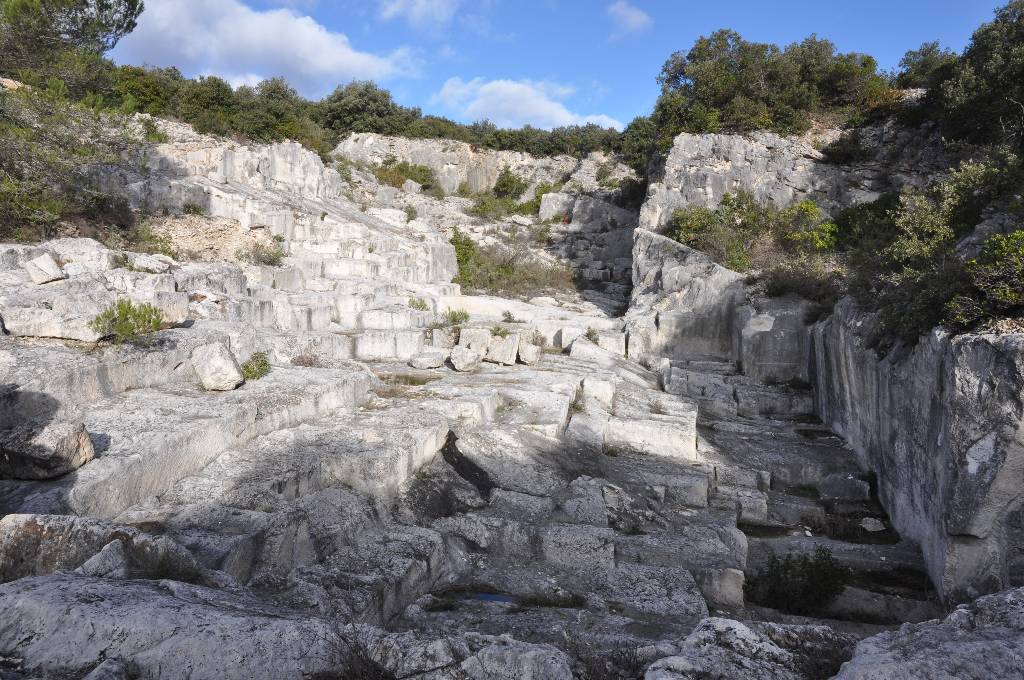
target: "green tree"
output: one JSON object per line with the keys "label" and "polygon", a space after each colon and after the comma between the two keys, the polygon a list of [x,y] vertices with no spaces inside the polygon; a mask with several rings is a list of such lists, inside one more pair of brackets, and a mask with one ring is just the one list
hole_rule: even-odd
{"label": "green tree", "polygon": [[122,37],[134,29],[138,18],[144,7],[142,0],[3,0],[0,4],[0,74],[15,75],[21,69],[34,67],[47,62],[56,54],[66,50],[80,50],[101,54],[113,48]]}
{"label": "green tree", "polygon": [[951,50],[941,47],[938,41],[923,43],[919,49],[908,51],[900,61],[900,69],[895,81],[897,86],[903,88],[931,88],[947,78],[957,63],[959,57]]}
{"label": "green tree", "polygon": [[1024,150],[1024,0],[1014,0],[997,11],[995,20],[982,26],[974,33],[971,41],[949,79],[942,84],[941,102],[944,128],[952,136],[981,144],[1007,142]]}
{"label": "green tree", "polygon": [[316,119],[325,127],[343,136],[353,132],[372,132],[384,134],[400,134],[421,116],[419,109],[402,107],[394,102],[389,92],[368,81],[357,81],[338,88],[316,106]]}

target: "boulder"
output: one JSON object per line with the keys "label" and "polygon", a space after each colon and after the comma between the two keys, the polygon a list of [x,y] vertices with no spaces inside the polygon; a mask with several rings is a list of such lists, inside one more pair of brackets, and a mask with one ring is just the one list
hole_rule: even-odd
{"label": "boulder", "polygon": [[483,356],[481,352],[461,346],[457,346],[451,350],[450,360],[455,371],[468,372],[476,370],[480,366]]}
{"label": "boulder", "polygon": [[505,365],[514,365],[517,359],[520,341],[520,334],[510,333],[505,338],[495,336],[491,338],[485,358],[486,361]]}
{"label": "boulder", "polygon": [[49,253],[45,253],[37,257],[24,263],[23,267],[29,275],[33,283],[40,285],[65,278],[65,274],[61,267],[53,257]]}
{"label": "boulder", "polygon": [[543,353],[543,349],[536,344],[520,342],[518,350],[519,359],[523,364],[530,365],[535,365],[540,363]]}
{"label": "boulder", "polygon": [[1024,656],[1024,589],[1019,588],[981,598],[969,605],[962,605],[942,621],[935,620],[911,624],[867,638],[858,643],[852,659],[844,664],[835,680],[986,680],[994,678],[1024,678],[1021,661]]}
{"label": "boulder", "polygon": [[733,620],[712,617],[703,620],[692,633],[678,644],[678,651],[676,655],[658,660],[647,669],[644,680],[692,680],[696,678],[707,680],[735,680],[741,678],[757,678],[761,680],[802,680],[803,676],[795,670],[793,654],[741,623]]}
{"label": "boulder", "polygon": [[421,369],[430,369],[439,368],[443,366],[447,357],[446,352],[436,351],[426,351],[415,356],[409,360],[409,365],[414,368]]}
{"label": "boulder", "polygon": [[463,328],[459,334],[459,346],[478,351],[482,353],[486,353],[491,342],[492,338],[490,330],[485,328]]}
{"label": "boulder", "polygon": [[541,200],[539,215],[540,219],[545,221],[554,219],[561,221],[567,217],[571,219],[572,215],[572,209],[575,203],[575,196],[565,193],[551,192],[545,194]]}
{"label": "boulder", "polygon": [[83,423],[79,421],[55,421],[42,426],[24,425],[0,431],[0,478],[30,479],[41,480],[59,477],[77,469],[94,458],[95,453],[93,445]]}
{"label": "boulder", "polygon": [[198,347],[192,352],[191,363],[205,390],[218,391],[229,391],[234,389],[244,382],[244,377],[238,364],[234,357],[224,344],[217,342]]}

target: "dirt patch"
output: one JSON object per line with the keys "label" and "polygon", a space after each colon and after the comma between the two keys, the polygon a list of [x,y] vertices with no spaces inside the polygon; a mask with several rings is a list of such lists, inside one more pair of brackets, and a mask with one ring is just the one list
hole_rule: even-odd
{"label": "dirt patch", "polygon": [[182,260],[209,262],[216,261],[237,261],[236,252],[240,249],[250,247],[256,243],[271,243],[271,239],[259,232],[252,232],[241,229],[237,221],[224,218],[195,215],[152,216],[145,225],[157,236],[167,240]]}

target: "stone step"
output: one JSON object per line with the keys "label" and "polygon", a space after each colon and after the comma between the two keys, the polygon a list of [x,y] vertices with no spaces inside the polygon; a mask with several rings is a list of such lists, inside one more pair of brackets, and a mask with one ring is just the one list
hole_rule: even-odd
{"label": "stone step", "polygon": [[275,368],[262,379],[250,382],[231,392],[211,393],[189,383],[136,390],[96,403],[83,420],[97,450],[97,457],[70,476],[54,482],[37,484],[21,512],[66,512],[103,518],[112,518],[148,496],[161,494],[181,478],[199,471],[226,449],[239,446],[261,434],[296,425],[363,402],[376,381],[361,370],[311,369],[296,370]]}

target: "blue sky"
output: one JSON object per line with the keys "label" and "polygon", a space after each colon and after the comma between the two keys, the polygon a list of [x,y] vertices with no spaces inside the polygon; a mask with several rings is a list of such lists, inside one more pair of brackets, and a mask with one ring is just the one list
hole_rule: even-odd
{"label": "blue sky", "polygon": [[688,49],[696,38],[722,27],[735,29],[748,39],[786,44],[814,33],[833,40],[841,50],[872,53],[884,68],[894,68],[905,51],[932,39],[960,51],[977,25],[989,20],[1004,0],[861,0],[854,2],[819,0],[661,0],[323,0],[148,0],[137,30],[122,41],[111,56],[120,63],[178,66],[188,76],[216,74],[238,85],[281,74],[307,97],[318,98],[351,79],[371,79],[390,89],[398,102],[466,122],[486,118],[506,127],[528,123],[541,127],[590,122],[618,126],[650,111],[659,91],[655,79],[664,60],[675,50]]}

